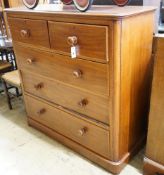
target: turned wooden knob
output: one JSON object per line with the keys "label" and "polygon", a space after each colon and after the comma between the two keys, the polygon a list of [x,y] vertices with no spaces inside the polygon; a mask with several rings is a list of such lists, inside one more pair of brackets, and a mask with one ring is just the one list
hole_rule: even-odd
{"label": "turned wooden knob", "polygon": [[83,128],[78,130],[78,134],[79,136],[83,136],[87,131],[87,128],[85,127]]}
{"label": "turned wooden knob", "polygon": [[83,77],[82,76],[83,72],[82,71],[78,69],[79,70],[74,70],[73,72],[73,76],[77,78]]}
{"label": "turned wooden knob", "polygon": [[36,113],[39,115],[41,115],[45,113],[46,111],[47,110],[43,108],[41,109]]}
{"label": "turned wooden knob", "polygon": [[70,46],[75,46],[76,45],[78,40],[76,36],[71,36],[67,38],[67,41]]}
{"label": "turned wooden knob", "polygon": [[28,64],[32,64],[34,61],[34,59],[27,59],[27,62]]}
{"label": "turned wooden knob", "polygon": [[77,104],[81,107],[85,107],[88,103],[88,100],[87,99],[83,99]]}
{"label": "turned wooden knob", "polygon": [[39,83],[35,85],[34,84],[34,88],[37,90],[41,89],[42,87],[43,89],[43,83]]}
{"label": "turned wooden knob", "polygon": [[21,29],[20,34],[22,38],[29,37],[30,35],[30,34],[29,30],[22,30]]}

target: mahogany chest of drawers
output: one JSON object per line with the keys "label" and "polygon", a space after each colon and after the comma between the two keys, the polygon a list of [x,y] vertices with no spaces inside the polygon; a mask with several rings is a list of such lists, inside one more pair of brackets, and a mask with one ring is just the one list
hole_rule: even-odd
{"label": "mahogany chest of drawers", "polygon": [[146,155],[144,159],[144,175],[164,175],[164,108],[163,110],[164,104],[164,37],[161,33],[155,37],[154,41],[154,52],[155,58],[154,71],[152,87],[151,101],[149,119],[148,135],[147,142],[146,151]]}
{"label": "mahogany chest of drawers", "polygon": [[[26,107],[29,125],[34,127],[42,131],[110,171],[114,173],[119,173],[124,166],[143,144],[145,136],[151,82],[152,62],[151,56],[154,25],[154,8],[150,7],[127,7],[121,8],[113,6],[95,7],[86,13],[80,13],[70,7],[60,12],[46,12],[23,9],[11,9],[7,10],[8,19],[13,39],[17,61],[21,76]],[[71,57],[71,47],[75,48],[77,56],[73,60]]]}

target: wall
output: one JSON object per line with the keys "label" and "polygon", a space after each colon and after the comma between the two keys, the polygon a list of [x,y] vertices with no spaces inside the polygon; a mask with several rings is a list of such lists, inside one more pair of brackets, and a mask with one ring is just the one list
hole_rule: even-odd
{"label": "wall", "polygon": [[9,4],[9,7],[18,7],[23,5],[22,0],[8,0]]}
{"label": "wall", "polygon": [[[24,6],[23,2],[21,1],[23,0],[8,0],[9,6],[10,7],[17,7]],[[43,3],[43,0],[40,0],[39,3]],[[7,0],[3,0],[6,1],[7,3]]]}
{"label": "wall", "polygon": [[156,33],[158,29],[159,20],[160,8],[160,0],[144,0],[143,3],[143,5],[147,5],[156,6],[157,8],[155,19],[155,24],[156,22],[155,29]]}
{"label": "wall", "polygon": [[[113,0],[94,0],[94,4],[101,5],[110,5],[115,4],[111,1]],[[143,0],[131,0],[129,4],[130,5],[143,5]]]}

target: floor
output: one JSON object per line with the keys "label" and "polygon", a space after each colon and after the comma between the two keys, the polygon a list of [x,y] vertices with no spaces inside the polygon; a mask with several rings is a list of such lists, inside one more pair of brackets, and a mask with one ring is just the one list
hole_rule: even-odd
{"label": "floor", "polygon": [[[107,171],[92,163],[83,157],[64,146],[48,137],[42,133],[28,126],[26,120],[26,114],[24,108],[22,99],[13,99],[14,105],[14,109],[11,111],[8,110],[5,99],[4,95],[0,93],[0,175],[101,175],[111,175]],[[143,151],[141,151],[123,170],[120,175],[142,175],[142,167]]]}

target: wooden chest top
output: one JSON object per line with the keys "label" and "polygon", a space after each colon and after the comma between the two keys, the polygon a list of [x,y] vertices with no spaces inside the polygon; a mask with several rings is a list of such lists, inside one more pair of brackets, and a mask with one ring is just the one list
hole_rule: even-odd
{"label": "wooden chest top", "polygon": [[153,11],[157,8],[150,6],[132,6],[134,7],[128,6],[124,7],[124,8],[116,6],[99,6],[93,5],[91,9],[84,13],[82,13],[77,10],[76,10],[74,6],[68,5],[70,6],[64,6],[63,11],[58,11],[38,10],[30,10],[26,8],[21,7],[19,8],[14,8],[6,9],[7,13],[8,11],[8,16],[19,16],[27,18],[39,18],[46,17],[48,18],[54,16],[52,17],[61,18],[70,18],[73,16],[79,19],[79,20],[86,17],[90,19],[99,19],[101,18],[110,20],[113,19],[117,20],[118,19],[125,18],[130,16],[134,16],[139,14],[146,13],[150,11]]}

